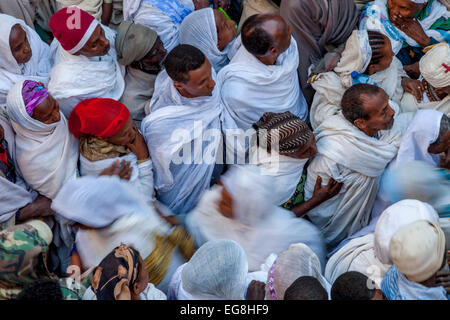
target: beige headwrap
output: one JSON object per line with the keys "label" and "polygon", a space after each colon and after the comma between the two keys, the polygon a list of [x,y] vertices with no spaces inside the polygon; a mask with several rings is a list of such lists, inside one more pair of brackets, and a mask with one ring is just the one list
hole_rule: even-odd
{"label": "beige headwrap", "polygon": [[123,21],[119,26],[117,30],[117,35],[115,43],[116,50],[117,52],[118,62],[123,65],[128,65],[135,61],[139,61],[151,50],[157,39],[157,33],[151,29],[142,25],[133,23],[128,21]]}
{"label": "beige headwrap", "polygon": [[450,48],[448,42],[441,42],[430,49],[421,59],[419,63],[421,73],[425,80],[431,84],[435,88],[441,88],[445,87],[450,86]]}
{"label": "beige headwrap", "polygon": [[447,10],[450,10],[450,0],[439,0],[442,4],[446,6]]}
{"label": "beige headwrap", "polygon": [[391,238],[389,251],[391,259],[398,270],[406,276],[409,280],[417,282],[423,282],[431,277],[442,267],[444,258],[445,248],[445,236],[440,227],[433,223],[426,220],[418,220],[399,229]]}

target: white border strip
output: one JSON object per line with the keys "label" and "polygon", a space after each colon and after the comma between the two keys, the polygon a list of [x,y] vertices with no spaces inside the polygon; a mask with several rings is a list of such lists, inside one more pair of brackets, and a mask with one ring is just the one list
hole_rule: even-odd
{"label": "white border strip", "polygon": [[97,20],[95,18],[91,23],[89,27],[85,33],[82,38],[76,46],[70,50],[67,51],[68,53],[73,54],[77,52],[81,49],[83,48],[83,47],[87,42],[93,33],[95,29],[99,24]]}

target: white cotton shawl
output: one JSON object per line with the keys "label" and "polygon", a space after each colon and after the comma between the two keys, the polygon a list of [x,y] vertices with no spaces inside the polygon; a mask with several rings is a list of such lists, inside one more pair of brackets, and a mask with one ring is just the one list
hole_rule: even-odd
{"label": "white cotton shawl", "polygon": [[274,184],[271,188],[274,196],[274,200],[277,205],[282,205],[292,197],[302,176],[304,166],[309,159],[298,159],[275,153],[269,154],[262,148],[258,148],[256,153],[252,154],[253,157],[250,163],[257,165],[260,169],[262,174],[272,176],[274,179]]}
{"label": "white cotton shawl", "polygon": [[[49,73],[52,66],[52,61],[49,46],[41,40],[38,34],[21,20],[5,14],[0,14],[0,106],[6,104],[6,96],[13,85],[20,80],[29,80],[40,81],[47,85],[49,81]],[[13,56],[11,50],[9,43],[11,28],[18,23],[26,33],[29,44],[32,51],[32,57],[27,63],[19,65]]]}
{"label": "white cotton shawl", "polygon": [[[352,86],[352,80],[351,73],[354,71],[361,73],[365,72],[368,62],[366,57],[362,49],[361,41],[367,41],[367,31],[360,31],[352,32],[351,37],[347,40],[345,49],[339,62],[333,71],[323,73],[318,75],[312,84],[316,92],[311,106],[310,115],[310,119],[313,129],[317,128],[324,120],[333,115],[338,114],[341,109],[341,100],[346,90]],[[402,63],[395,56],[390,66],[386,69],[369,76],[378,86],[384,90],[391,100],[399,104],[404,92],[401,82],[403,77],[407,77],[406,73],[403,69]],[[366,38],[360,35],[365,32]]]}
{"label": "white cotton shawl", "polygon": [[[180,25],[173,21],[172,18],[167,15],[158,8],[156,8],[147,3],[143,0],[128,0],[123,2],[123,12],[125,21],[131,21],[135,23],[143,25],[153,30],[157,33],[164,45],[165,49],[169,52],[179,44],[179,29]],[[194,12],[195,8],[192,0],[177,0]]]}
{"label": "white cotton shawl", "polygon": [[[321,176],[323,180],[322,185],[326,185],[330,177],[344,184],[339,194],[330,199],[308,212],[308,216],[311,220],[323,233],[330,251],[346,238],[368,225],[371,211],[378,189],[378,180],[388,164],[396,155],[402,135],[406,129],[406,125],[411,119],[408,114],[395,117],[393,128],[387,131],[380,131],[379,139],[368,136],[343,117],[342,113],[330,117],[321,124],[315,131],[318,153],[309,165],[305,190],[305,200],[312,198],[317,176]],[[398,114],[398,107],[391,102],[392,105]]]}
{"label": "white cotton shawl", "polygon": [[261,264],[263,264],[268,256],[273,253],[278,254],[288,249],[291,244],[301,242],[309,246],[319,258],[321,265],[325,266],[325,251],[323,238],[318,229],[306,220],[297,217],[291,212],[276,206],[272,191],[273,177],[260,175],[258,168],[247,166],[234,166],[220,178],[226,189],[231,195],[233,199],[233,209],[234,219],[227,218],[220,213],[218,206],[221,196],[222,186],[216,185],[204,193],[195,209],[188,214],[186,221],[187,228],[199,246],[210,240],[219,239],[225,239],[234,240],[242,246],[246,253],[249,265],[249,272],[258,271]]}
{"label": "white cotton shawl", "polygon": [[[221,138],[220,115],[222,111],[218,96],[219,92],[217,88],[214,89],[212,96],[188,99],[181,96],[176,89],[164,70],[157,78],[154,95],[152,101],[150,114],[143,119],[141,126],[142,133],[145,138],[154,167],[155,187],[157,191],[165,193],[164,200],[159,199],[176,213],[185,213],[193,208],[202,192],[209,187]],[[175,158],[180,158],[179,153],[181,149],[188,150],[192,151],[188,160],[173,168]],[[213,135],[208,137],[206,130],[214,130]],[[167,84],[162,87],[161,83]]]}
{"label": "white cotton shawl", "polygon": [[[69,99],[76,98],[80,101],[89,98],[110,98],[116,100],[120,100],[125,87],[124,76],[124,67],[121,67],[117,61],[117,56],[114,43],[116,34],[114,30],[102,25],[106,37],[110,42],[110,50],[105,56],[89,58],[81,55],[77,56],[71,54],[64,50],[55,38],[51,45],[51,49],[55,56],[55,64],[50,73],[51,78],[48,87],[50,94],[57,100]],[[60,106],[63,113],[68,117],[76,104],[67,105],[60,102]]]}
{"label": "white cotton shawl", "polygon": [[259,120],[265,112],[275,112],[280,113],[289,111],[306,122],[308,115],[308,108],[304,97],[299,85],[297,69],[299,63],[299,59],[296,40],[292,36],[290,47],[278,59],[275,65],[265,65],[245,49],[242,44],[229,64],[218,73],[218,83],[221,93],[221,100],[224,107],[223,121],[224,129],[231,129],[238,128],[246,130]]}
{"label": "white cotton shawl", "polygon": [[419,103],[414,96],[410,94],[405,92],[401,101],[400,104],[402,112],[414,112],[421,109],[428,109],[440,111],[444,113],[448,116],[450,116],[450,95],[446,97],[440,101],[430,102],[426,102],[423,100]]}
{"label": "white cotton shawl", "polygon": [[18,168],[15,155],[15,138],[14,133],[7,119],[2,114],[3,111],[0,107],[0,125],[4,131],[4,138],[8,144],[8,150],[16,168],[16,183],[12,183],[12,182],[3,177],[0,177],[0,223],[7,221],[9,219],[20,209],[33,201],[37,194],[28,187],[21,177]]}
{"label": "white cotton shawl", "polygon": [[217,73],[229,62],[228,51],[233,46],[233,42],[227,45],[227,46],[222,52],[218,48],[218,39],[216,23],[213,9],[209,8],[205,8],[193,12],[184,19],[180,27],[180,44],[188,44],[196,47],[203,52]]}
{"label": "white cotton shawl", "polygon": [[24,178],[32,188],[48,198],[53,199],[64,184],[71,179],[77,178],[77,163],[79,154],[78,149],[78,140],[69,132],[67,119],[61,114],[60,121],[50,124],[46,124],[34,119],[27,114],[22,96],[23,80],[13,86],[7,97],[7,110],[11,123],[16,135],[16,156],[18,165]]}
{"label": "white cotton shawl", "polygon": [[[416,41],[409,37],[404,32],[397,28],[390,22],[392,30],[388,31],[382,22],[382,19],[389,19],[386,6],[387,0],[376,0],[370,3],[366,9],[366,13],[360,22],[359,29],[363,29],[377,31],[387,36],[391,41],[392,48],[395,55],[402,49],[403,42],[406,41],[410,46],[419,47]],[[436,30],[431,30],[430,28],[438,19],[442,17],[446,19],[450,18],[450,13],[445,6],[438,1],[434,1],[431,6],[430,13],[427,17],[419,22],[427,36],[432,37],[438,41],[443,41],[445,40],[441,34]]]}

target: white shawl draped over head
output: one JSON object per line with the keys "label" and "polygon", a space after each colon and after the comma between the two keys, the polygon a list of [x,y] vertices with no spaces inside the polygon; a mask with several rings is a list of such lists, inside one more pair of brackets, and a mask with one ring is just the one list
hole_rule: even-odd
{"label": "white shawl draped over head", "polygon": [[[39,35],[34,30],[28,26],[21,20],[5,14],[0,14],[0,105],[5,105],[8,92],[15,83],[21,80],[30,80],[39,81],[47,85],[49,81],[49,74],[52,64],[50,49],[48,45],[40,39]],[[12,54],[9,42],[11,28],[18,23],[26,34],[32,53],[31,59],[26,64],[18,64]]]}
{"label": "white shawl draped over head", "polygon": [[[125,21],[133,21],[134,23],[141,24],[153,30],[157,33],[164,45],[165,49],[169,52],[179,44],[179,33],[180,23],[174,20],[167,14],[151,4],[154,0],[150,1],[146,0],[128,0],[123,2],[123,12]],[[178,2],[191,11],[195,11],[193,0],[170,0],[170,2]]]}
{"label": "white shawl draped over head", "polygon": [[[219,91],[216,87],[211,96],[188,99],[181,96],[176,89],[164,70],[157,78],[154,97],[152,101],[150,114],[142,120],[141,130],[146,140],[150,155],[153,162],[155,182],[155,189],[159,192],[165,193],[164,199],[159,199],[176,213],[186,213],[194,207],[201,193],[209,187],[221,138],[220,115],[222,110],[218,95]],[[180,150],[184,152],[180,157]]]}
{"label": "white shawl draped over head", "polygon": [[77,163],[79,154],[78,149],[78,140],[69,132],[67,120],[62,113],[60,121],[50,124],[45,124],[32,118],[26,111],[22,95],[23,80],[16,83],[11,89],[7,97],[7,112],[16,135],[16,159],[23,176],[26,181],[32,188],[48,198],[53,199],[63,185],[63,184],[77,176]]}
{"label": "white shawl draped over head", "polygon": [[273,178],[267,175],[261,175],[257,167],[248,165],[246,166],[240,165],[231,167],[221,178],[226,190],[231,194],[233,201],[233,219],[227,218],[219,211],[218,206],[221,198],[222,186],[216,185],[204,193],[195,209],[188,214],[186,221],[187,226],[198,246],[212,239],[228,239],[236,241],[242,246],[246,253],[249,265],[249,271],[258,271],[261,264],[263,264],[268,256],[273,253],[278,254],[288,249],[291,244],[300,242],[309,246],[313,252],[317,255],[323,267],[326,255],[323,238],[318,229],[306,220],[298,218],[291,212],[276,206],[273,193],[271,189],[273,185]]}
{"label": "white shawl draped over head", "polygon": [[[54,39],[51,45],[51,49],[55,56],[55,65],[52,69],[50,75],[51,78],[48,87],[50,93],[56,100],[63,99],[76,98],[80,101],[89,98],[110,98],[116,100],[120,100],[124,90],[125,86],[123,71],[117,60],[117,56],[115,48],[115,40],[116,32],[108,27],[101,25],[105,32],[105,36],[110,42],[110,47],[109,51],[105,56],[88,58],[82,55],[76,56],[69,53],[63,49],[57,39]],[[60,108],[67,118],[76,104],[69,106],[62,104]]]}
{"label": "white shawl draped over head", "polygon": [[86,176],[71,181],[65,184],[52,203],[52,208],[60,216],[67,220],[81,224],[96,229],[78,230],[76,238],[77,249],[86,268],[97,266],[104,257],[122,242],[128,245],[133,244],[144,259],[152,252],[155,246],[154,235],[158,233],[165,235],[169,230],[168,226],[147,203],[144,197],[126,181],[121,180],[116,176],[102,176],[98,177]]}
{"label": "white shawl draped over head", "polygon": [[296,41],[292,36],[290,46],[284,53],[280,55],[275,65],[266,65],[261,62],[241,45],[231,61],[218,73],[218,85],[221,91],[221,100],[224,107],[223,122],[225,130],[238,128],[246,130],[252,127],[253,123],[257,122],[265,112],[275,112],[280,113],[289,111],[306,122],[308,115],[308,108],[304,97],[299,85],[297,70],[299,59]]}
{"label": "white shawl draped over head", "polygon": [[[344,184],[339,194],[308,212],[308,216],[311,220],[324,234],[329,250],[335,247],[339,242],[368,225],[371,211],[378,189],[378,180],[388,164],[396,155],[405,127],[405,122],[409,121],[408,117],[396,116],[393,127],[387,131],[380,131],[379,139],[368,136],[343,117],[342,113],[330,117],[321,124],[315,131],[318,153],[309,165],[307,179],[305,186],[305,199],[311,199],[317,176],[321,176],[323,180],[322,185],[326,185],[330,177]],[[392,106],[398,114],[398,106],[391,102]]]}
{"label": "white shawl draped over head", "polygon": [[31,190],[29,188],[20,176],[15,154],[15,138],[14,133],[7,118],[3,114],[4,110],[0,107],[0,125],[4,131],[4,138],[8,144],[8,151],[16,169],[16,182],[14,183],[5,178],[0,176],[0,223],[7,221],[9,219],[20,209],[33,201],[37,194]]}
{"label": "white shawl draped over head", "polygon": [[[353,85],[352,72],[364,73],[369,65],[372,55],[372,50],[369,42],[367,30],[355,30],[346,42],[345,49],[342,54],[341,59],[333,71],[323,73],[318,75],[312,83],[312,86],[316,91],[310,111],[310,119],[312,127],[315,129],[327,118],[338,113],[341,109],[341,101],[345,91]],[[386,69],[371,75],[370,79],[385,91],[389,98],[398,104],[403,96],[403,89],[401,85],[402,78],[407,76],[400,61],[395,56],[390,66]]]}
{"label": "white shawl draped over head", "polygon": [[[394,26],[390,20],[387,10],[387,0],[374,0],[363,10],[363,17],[360,22],[359,29],[363,29],[377,31],[387,36],[391,41],[392,48],[395,55],[397,55],[402,48],[404,42],[413,47],[420,47],[417,42],[408,36],[402,31]],[[445,6],[438,1],[433,1],[430,9],[430,13],[424,20],[418,20],[427,36],[432,37],[438,41],[446,40],[439,31],[430,29],[433,24],[440,18],[448,19],[450,17],[450,13]]]}
{"label": "white shawl draped over head", "polygon": [[230,47],[232,47],[233,43],[228,44],[226,48],[221,52],[218,48],[218,39],[216,23],[213,9],[209,8],[205,8],[193,12],[184,19],[180,27],[180,44],[188,44],[196,47],[203,52],[217,73],[229,62],[228,52]]}

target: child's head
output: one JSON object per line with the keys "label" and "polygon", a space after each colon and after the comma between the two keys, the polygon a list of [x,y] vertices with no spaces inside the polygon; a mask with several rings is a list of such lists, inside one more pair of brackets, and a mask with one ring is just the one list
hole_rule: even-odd
{"label": "child's head", "polygon": [[326,291],[321,284],[317,279],[311,276],[302,276],[295,280],[286,290],[284,296],[284,300],[328,300],[328,295]]}
{"label": "child's head", "polygon": [[36,301],[53,301],[64,300],[60,285],[56,280],[40,279],[35,281],[28,283],[18,295],[16,298],[17,300]]}
{"label": "child's head", "polygon": [[359,272],[354,271],[350,271],[343,274],[338,277],[333,284],[331,291],[331,300],[379,300],[383,298],[383,296],[380,290],[376,288],[374,283],[365,275]]}
{"label": "child's head", "polygon": [[368,35],[370,46],[372,50],[372,56],[369,64],[365,71],[369,75],[385,70],[389,67],[392,62],[394,55],[391,44],[389,38],[382,34],[378,32],[374,31],[368,31]]}

